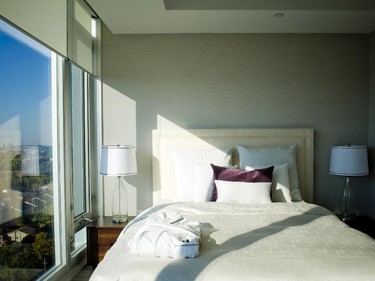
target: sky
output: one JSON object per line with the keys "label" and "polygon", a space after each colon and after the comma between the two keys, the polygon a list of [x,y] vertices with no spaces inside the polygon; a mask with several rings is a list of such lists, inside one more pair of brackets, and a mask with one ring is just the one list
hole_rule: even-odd
{"label": "sky", "polygon": [[[50,145],[50,137],[45,138],[46,130],[52,130],[45,123],[50,124],[51,115],[50,102],[51,90],[50,75],[50,51],[46,48],[35,41],[29,38],[0,19],[0,144],[7,142],[5,139],[9,138],[9,131],[20,131],[20,144],[25,145],[33,145],[37,144]],[[52,135],[49,131],[46,135]]]}

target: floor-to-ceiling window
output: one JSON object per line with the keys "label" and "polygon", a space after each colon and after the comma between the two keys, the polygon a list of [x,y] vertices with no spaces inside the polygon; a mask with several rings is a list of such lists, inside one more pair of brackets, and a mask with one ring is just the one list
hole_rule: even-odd
{"label": "floor-to-ceiling window", "polygon": [[96,186],[97,174],[97,161],[96,108],[98,83],[93,76],[4,21],[0,19],[0,280],[32,280],[48,278],[60,280],[61,271],[67,272],[78,263],[79,255],[84,252],[85,240],[84,226],[95,216],[96,193],[92,185]]}
{"label": "floor-to-ceiling window", "polygon": [[4,22],[0,20],[0,154],[0,276],[0,280],[31,280],[41,276],[51,269],[61,264],[63,251],[61,245],[63,241],[60,230],[56,227],[61,218],[61,213],[64,209],[59,198],[58,174],[56,174],[58,159],[56,154],[58,142],[57,130],[54,129],[58,111],[56,100],[58,92],[57,87],[58,77],[52,77],[52,73],[57,74],[58,61],[63,59],[48,49]]}

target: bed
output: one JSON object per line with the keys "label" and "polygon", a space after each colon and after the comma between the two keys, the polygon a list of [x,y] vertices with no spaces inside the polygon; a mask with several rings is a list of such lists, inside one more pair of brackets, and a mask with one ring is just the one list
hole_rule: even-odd
{"label": "bed", "polygon": [[[375,280],[375,243],[372,238],[349,227],[328,210],[313,203],[313,152],[314,133],[312,129],[210,129],[206,130],[153,130],[153,193],[154,205],[137,216],[122,232],[116,242],[96,268],[90,280],[94,281],[111,280],[157,280],[161,281],[174,280],[279,280]],[[129,246],[141,229],[148,225],[148,220],[158,214],[178,214],[186,221],[200,224],[199,254],[193,258],[177,258],[150,256],[140,256],[132,252]],[[263,179],[271,174],[269,181]]]}

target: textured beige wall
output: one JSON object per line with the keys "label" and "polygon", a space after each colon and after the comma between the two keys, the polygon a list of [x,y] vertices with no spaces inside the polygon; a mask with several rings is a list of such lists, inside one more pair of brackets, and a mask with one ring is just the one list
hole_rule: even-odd
{"label": "textured beige wall", "polygon": [[[315,202],[332,209],[337,208],[338,198],[344,178],[328,175],[330,149],[332,144],[367,144],[368,137],[369,95],[369,35],[271,34],[183,34],[161,35],[112,35],[105,26],[103,32],[102,58],[103,64],[103,83],[136,102],[136,124],[139,174],[131,179],[137,190],[137,209],[144,209],[152,204],[151,129],[175,126],[186,128],[247,128],[306,127],[315,128]],[[366,193],[369,178],[354,179],[358,189],[361,212],[367,212]],[[122,129],[117,134],[127,134]],[[104,126],[105,138],[107,132]]]}

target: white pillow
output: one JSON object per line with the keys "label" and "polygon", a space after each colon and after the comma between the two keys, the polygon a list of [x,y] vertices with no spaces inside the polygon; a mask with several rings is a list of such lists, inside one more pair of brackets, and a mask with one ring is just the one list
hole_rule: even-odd
{"label": "white pillow", "polygon": [[[195,165],[194,168],[195,185],[196,189],[195,193],[194,202],[209,202],[212,195],[213,187],[213,171],[211,166],[209,165],[199,166],[201,165]],[[227,165],[226,168],[236,168],[236,166]]]}
{"label": "white pillow", "polygon": [[292,145],[288,147],[265,147],[257,148],[238,146],[237,147],[240,159],[240,165],[243,170],[247,166],[265,166],[280,165],[288,162],[289,173],[290,189],[292,201],[302,201],[302,200],[299,188],[297,168],[296,159],[297,149],[297,145]]}
{"label": "white pillow", "polygon": [[216,202],[222,202],[242,204],[260,204],[271,203],[270,191],[271,189],[271,182],[234,182],[218,180],[214,180],[218,191],[218,197]]}
{"label": "white pillow", "polygon": [[[288,170],[288,165],[289,164],[285,163],[283,164],[274,166],[273,175],[272,179],[271,194],[272,202],[288,202],[288,203],[292,202],[290,190],[290,188]],[[266,167],[252,167],[246,166],[246,170],[250,171],[256,169],[261,169]]]}
{"label": "white pillow", "polygon": [[195,165],[194,168],[195,183],[196,189],[194,200],[196,202],[208,202],[211,196],[213,188],[213,173],[212,169],[210,165],[198,166],[200,165]]}
{"label": "white pillow", "polygon": [[174,150],[175,176],[177,180],[177,200],[181,201],[192,202],[195,200],[195,196],[197,192],[197,188],[195,178],[195,166],[206,166],[210,169],[210,163],[220,166],[226,166],[231,164],[231,158],[232,148],[230,148],[225,151],[223,151],[216,149],[186,149]]}

